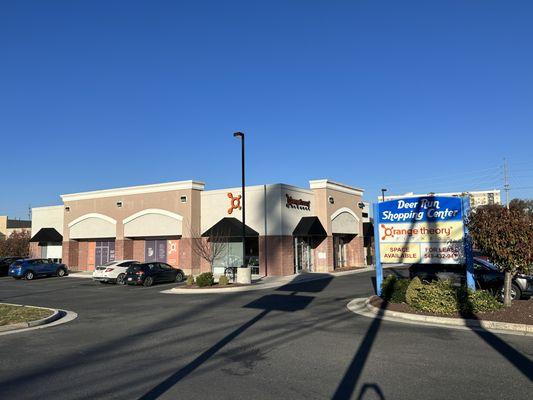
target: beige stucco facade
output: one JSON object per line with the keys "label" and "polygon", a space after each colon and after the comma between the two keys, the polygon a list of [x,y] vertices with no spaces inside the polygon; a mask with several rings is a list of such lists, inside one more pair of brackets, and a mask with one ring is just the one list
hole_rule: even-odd
{"label": "beige stucco facade", "polygon": [[[142,262],[154,256],[182,269],[188,274],[197,274],[211,270],[210,265],[199,257],[193,249],[193,243],[198,240],[209,241],[204,233],[216,224],[230,217],[242,222],[242,208],[238,198],[242,195],[240,187],[205,191],[203,182],[185,181],[95,191],[62,195],[63,205],[35,210],[39,216],[36,231],[44,226],[55,227],[63,236],[62,257],[72,270],[90,270],[109,259],[136,259]],[[255,232],[247,241],[247,260],[254,260],[259,275],[288,275],[306,269],[317,272],[331,271],[336,268],[363,266],[362,224],[361,205],[363,190],[327,180],[310,181],[310,188],[302,188],[284,184],[259,185],[246,187],[246,225]],[[320,233],[301,231],[303,222],[317,222]],[[229,241],[241,243],[240,234]]]}

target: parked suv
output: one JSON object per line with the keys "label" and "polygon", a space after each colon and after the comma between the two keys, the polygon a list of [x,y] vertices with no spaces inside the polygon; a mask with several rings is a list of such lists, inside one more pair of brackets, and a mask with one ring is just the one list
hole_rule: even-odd
{"label": "parked suv", "polygon": [[124,280],[127,270],[130,266],[134,264],[138,264],[140,262],[133,260],[116,260],[108,263],[103,266],[96,267],[93,273],[93,280],[102,283],[109,283],[124,284]]}
{"label": "parked suv", "polygon": [[184,280],[185,276],[184,272],[180,269],[177,269],[165,263],[152,262],[150,263],[134,264],[128,268],[125,280],[126,284],[132,284],[137,285],[150,286],[154,283],[165,282],[180,282]]}
{"label": "parked suv", "polygon": [[[413,264],[409,269],[410,278],[418,277],[422,280],[428,281],[448,279],[457,284],[465,284],[466,278],[465,265],[443,264]],[[487,290],[502,300],[503,296],[504,273],[499,271],[495,265],[485,260],[476,257],[474,260],[474,279],[477,288]],[[533,294],[533,277],[519,274],[513,278],[511,288],[511,299],[530,298]]]}
{"label": "parked suv", "polygon": [[8,274],[14,278],[17,279],[23,278],[27,280],[32,280],[38,276],[53,276],[62,277],[68,275],[68,267],[64,264],[55,263],[47,259],[22,259],[14,262],[10,265]]}

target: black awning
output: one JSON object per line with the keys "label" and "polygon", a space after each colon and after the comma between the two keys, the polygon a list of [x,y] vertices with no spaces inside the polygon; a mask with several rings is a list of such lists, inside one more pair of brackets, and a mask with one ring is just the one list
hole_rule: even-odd
{"label": "black awning", "polygon": [[58,231],[53,228],[41,228],[30,240],[30,242],[61,242],[63,241],[63,237]]}
{"label": "black awning", "polygon": [[293,236],[298,236],[296,237],[305,236],[311,236],[326,237],[327,233],[321,223],[318,217],[302,217],[300,221],[296,227],[293,232]]}
{"label": "black awning", "polygon": [[364,222],[363,225],[363,236],[368,237],[374,236],[374,227],[372,222]]}
{"label": "black awning", "polygon": [[[243,225],[241,221],[233,217],[224,217],[218,222],[202,234],[203,237],[209,237],[213,236],[222,237],[242,237],[242,227]],[[259,236],[259,233],[246,225],[245,228],[245,237],[255,237]]]}

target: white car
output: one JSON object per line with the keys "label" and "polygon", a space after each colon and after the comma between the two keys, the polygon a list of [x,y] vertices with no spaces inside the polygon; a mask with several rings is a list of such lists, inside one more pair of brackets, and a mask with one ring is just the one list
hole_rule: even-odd
{"label": "white car", "polygon": [[116,260],[108,263],[103,266],[96,267],[93,273],[93,280],[102,283],[111,283],[124,284],[124,280],[126,272],[129,267],[134,264],[138,264],[140,262],[133,260]]}

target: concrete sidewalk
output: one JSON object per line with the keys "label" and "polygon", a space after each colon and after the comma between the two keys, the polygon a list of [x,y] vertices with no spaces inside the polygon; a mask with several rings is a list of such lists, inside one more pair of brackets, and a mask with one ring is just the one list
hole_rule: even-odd
{"label": "concrete sidewalk", "polygon": [[69,272],[69,274],[65,277],[78,278],[92,279],[93,273],[93,271],[72,271],[74,272]]}
{"label": "concrete sidewalk", "polygon": [[307,272],[285,276],[274,276],[261,278],[254,282],[250,285],[233,287],[229,286],[224,288],[209,288],[187,289],[180,287],[162,291],[160,293],[171,294],[200,294],[229,293],[242,292],[275,288],[290,284],[296,284],[316,280],[339,276],[349,275],[366,272],[374,270],[373,266],[347,271],[328,273],[321,273]]}

